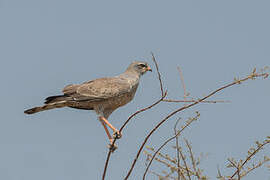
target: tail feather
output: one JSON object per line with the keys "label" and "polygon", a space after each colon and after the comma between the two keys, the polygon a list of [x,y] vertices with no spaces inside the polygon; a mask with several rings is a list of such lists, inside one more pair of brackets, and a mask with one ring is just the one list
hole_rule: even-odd
{"label": "tail feather", "polygon": [[66,106],[66,102],[64,101],[60,102],[59,102],[47,104],[43,106],[37,107],[32,108],[24,111],[25,114],[33,114],[38,112],[47,110],[51,109],[64,107]]}
{"label": "tail feather", "polygon": [[24,111],[25,114],[33,114],[37,112],[40,112],[41,111],[41,107],[35,107]]}

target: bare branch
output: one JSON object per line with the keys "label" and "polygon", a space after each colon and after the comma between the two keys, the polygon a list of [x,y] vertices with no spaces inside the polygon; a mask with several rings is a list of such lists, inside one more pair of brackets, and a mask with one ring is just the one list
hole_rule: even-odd
{"label": "bare branch", "polygon": [[195,105],[207,99],[217,93],[225,89],[234,85],[239,84],[250,79],[254,79],[257,77],[263,77],[265,78],[269,75],[266,73],[261,73],[259,74],[255,72],[251,72],[253,73],[251,74],[245,78],[241,79],[237,80],[239,79],[234,80],[233,82],[223,86],[222,87],[217,89],[206,96],[205,96],[197,101],[188,105],[182,107],[172,112],[154,127],[149,133],[144,140],[139,149],[128,172],[125,178],[123,179],[127,180],[129,177],[134,168],[135,165],[141,153],[143,148],[153,133],[165,122],[170,118],[178,113]]}
{"label": "bare branch", "polygon": [[251,158],[255,156],[255,154],[256,154],[266,145],[270,143],[270,139],[265,140],[263,143],[256,142],[257,146],[257,148],[256,149],[252,148],[250,149],[252,150],[248,151],[248,155],[244,161],[242,162],[240,159],[239,166],[237,169],[230,178],[231,180],[236,174],[240,174],[240,172],[247,163],[248,162],[252,159]]}
{"label": "bare branch", "polygon": [[184,163],[184,165],[186,169],[187,175],[189,179],[190,180],[191,180],[191,177],[189,168],[187,164],[186,159],[182,152],[181,147],[179,150],[180,156],[182,160]]}
{"label": "bare branch", "polygon": [[[163,159],[156,157],[155,156],[154,160],[168,167],[171,171],[176,172],[178,169],[177,167],[169,163],[170,162],[172,161],[167,162],[166,160],[169,160],[167,159],[163,160]],[[185,172],[187,175],[186,171],[187,171],[185,166],[181,166],[180,164],[179,169],[183,175],[184,175]],[[144,151],[144,154],[148,155],[147,156],[152,158],[153,156],[152,154],[146,151]],[[190,174],[192,175],[196,175],[195,174],[192,170],[191,172],[191,169],[188,169]],[[166,156],[160,153],[157,154],[161,157],[162,157]],[[147,149],[152,150],[151,148],[147,148],[146,146]],[[184,176],[183,176],[185,179],[187,179]],[[151,172],[150,170],[149,172]]]}
{"label": "bare branch", "polygon": [[222,176],[219,166],[217,166],[217,172],[218,170],[217,174],[218,172],[217,178],[221,180],[225,180],[226,179]]}
{"label": "bare branch", "polygon": [[[165,176],[165,177],[159,174],[154,172],[149,172],[151,173],[159,178],[159,180],[165,180],[171,179],[175,180],[176,179],[170,176],[172,174],[170,173]],[[166,178],[167,179],[165,179],[165,178]]]}
{"label": "bare branch", "polygon": [[181,82],[184,92],[184,99],[185,101],[187,96],[186,87],[184,81],[183,73],[182,72],[180,67],[178,66],[177,68],[179,73]]}
{"label": "bare branch", "polygon": [[247,170],[242,173],[241,172],[241,177],[243,177],[250,173],[252,171],[260,167],[267,162],[269,162],[270,160],[270,158],[266,156],[265,156],[263,160],[258,162],[255,166],[255,164],[252,165],[252,167],[248,167]]}
{"label": "bare branch", "polygon": [[187,139],[185,139],[186,146],[188,147],[189,155],[190,153],[190,158],[192,163],[193,171],[194,171],[196,176],[197,176],[198,180],[201,179],[201,178],[197,170],[196,163],[196,161],[193,154],[191,146]]}
{"label": "bare branch", "polygon": [[236,171],[238,176],[238,180],[242,179],[241,178],[240,173],[241,168],[240,168],[239,164],[238,164],[232,159],[228,158],[227,160],[229,161],[231,166],[237,169]]}
{"label": "bare branch", "polygon": [[157,62],[153,53],[151,52],[153,62],[154,62],[158,75],[158,77],[160,84],[161,96],[163,97],[165,95],[164,92],[163,85],[162,81],[161,76]]}
{"label": "bare branch", "polygon": [[[172,137],[170,138],[166,141],[156,150],[148,164],[145,171],[143,176],[143,180],[145,179],[147,172],[151,165],[155,157],[162,148],[171,141],[180,135],[190,124],[199,118],[200,114],[197,112],[196,111],[197,115],[194,117],[189,119],[185,125],[185,126],[182,127],[181,130],[178,131],[177,134],[176,134]],[[178,151],[179,153],[179,148]]]}
{"label": "bare branch", "polygon": [[[163,99],[164,102],[170,102],[181,103],[192,102],[196,102],[199,100],[179,100],[167,99]],[[214,101],[203,101],[200,103],[229,103],[230,101],[221,100],[218,100]]]}
{"label": "bare branch", "polygon": [[180,158],[179,147],[179,143],[178,136],[179,134],[180,136],[180,132],[178,135],[177,131],[177,124],[179,123],[180,117],[176,122],[174,128],[175,139],[176,149],[177,164],[178,170],[177,172],[178,176],[178,180],[180,180],[180,176],[181,177],[185,180],[186,180],[185,176],[183,174],[180,170]]}

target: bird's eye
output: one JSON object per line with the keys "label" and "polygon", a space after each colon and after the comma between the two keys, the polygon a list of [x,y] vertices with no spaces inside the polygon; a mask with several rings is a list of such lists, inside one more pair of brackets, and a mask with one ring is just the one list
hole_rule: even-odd
{"label": "bird's eye", "polygon": [[146,68],[148,66],[144,64],[140,64],[138,65],[142,68]]}

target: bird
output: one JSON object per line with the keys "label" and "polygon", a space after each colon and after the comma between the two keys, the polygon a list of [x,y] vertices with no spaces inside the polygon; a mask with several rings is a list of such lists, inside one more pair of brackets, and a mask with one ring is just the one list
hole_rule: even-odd
{"label": "bird", "polygon": [[[133,61],[124,72],[116,76],[112,77],[106,77],[88,81],[84,82],[80,84],[71,84],[64,87],[62,91],[63,93],[62,95],[50,96],[45,99],[44,105],[25,110],[24,113],[27,114],[33,114],[39,112],[57,108],[67,107],[85,110],[91,110],[95,111],[97,115],[99,120],[104,128],[110,142],[108,147],[113,150],[117,148],[117,146],[113,144],[113,138],[119,139],[122,135],[117,128],[114,127],[108,120],[111,113],[120,107],[125,105],[131,101],[134,97],[139,84],[140,78],[143,75],[148,71],[153,71],[150,67],[147,62],[137,61]],[[113,131],[113,135],[111,135],[107,127],[107,126]]]}

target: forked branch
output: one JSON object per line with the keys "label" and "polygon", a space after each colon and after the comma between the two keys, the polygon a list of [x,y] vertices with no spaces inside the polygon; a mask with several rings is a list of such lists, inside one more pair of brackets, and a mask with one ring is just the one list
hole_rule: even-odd
{"label": "forked branch", "polygon": [[172,112],[168,115],[153,128],[148,134],[145,138],[143,142],[139,148],[131,166],[127,174],[124,179],[127,180],[132,172],[139,157],[144,147],[148,140],[155,131],[165,122],[170,118],[177,114],[177,113],[181,112],[186,109],[190,108],[205,100],[219,92],[225,89],[235,85],[237,84],[241,84],[241,83],[246,81],[250,79],[254,79],[258,77],[262,77],[266,78],[268,77],[268,73],[258,73],[257,74],[256,69],[254,69],[251,74],[244,78],[240,79],[235,79],[233,82],[223,86],[215,90],[202,98],[195,102],[184,106]]}

